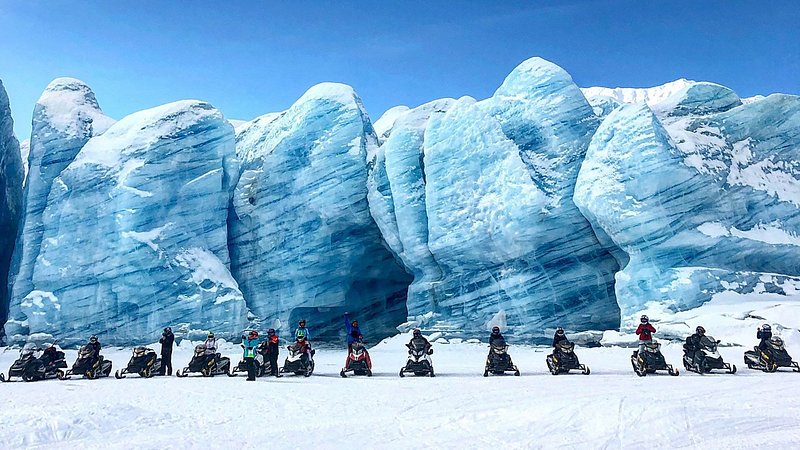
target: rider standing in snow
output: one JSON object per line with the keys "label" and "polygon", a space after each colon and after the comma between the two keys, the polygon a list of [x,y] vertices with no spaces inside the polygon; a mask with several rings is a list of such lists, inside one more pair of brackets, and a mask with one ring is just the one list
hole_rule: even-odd
{"label": "rider standing in snow", "polygon": [[265,362],[268,360],[270,364],[270,374],[268,375],[279,377],[278,368],[279,339],[274,329],[270,328],[267,333],[267,339],[264,357]]}
{"label": "rider standing in snow", "polygon": [[161,355],[162,363],[160,371],[161,375],[166,374],[170,376],[172,375],[172,365],[171,360],[175,336],[172,332],[171,327],[166,327],[163,331],[162,336],[159,341],[161,345]]}
{"label": "rider standing in snow", "polygon": [[[349,364],[350,360],[349,356],[352,351],[353,344],[357,342],[363,344],[363,335],[361,331],[357,320],[350,321],[349,313],[345,312],[344,317],[344,321],[347,334],[348,354],[344,367],[345,369],[349,368]],[[370,356],[368,352],[365,352],[365,357],[368,369],[372,368]]]}
{"label": "rider standing in snow", "polygon": [[688,354],[692,356],[692,361],[695,361],[698,357],[698,356],[702,357],[702,354],[698,354],[702,348],[701,344],[701,340],[704,335],[705,337],[705,328],[699,325],[696,329],[696,333],[686,338],[685,342],[684,347]]}
{"label": "rider standing in snow", "polygon": [[772,336],[771,326],[768,324],[764,324],[757,332],[757,338],[760,339],[759,349],[763,350],[767,347],[770,340]]}
{"label": "rider standing in snow", "polygon": [[216,341],[215,336],[213,332],[209,332],[206,340],[204,343],[205,349],[205,353],[207,360],[211,358],[216,358]]}
{"label": "rider standing in snow", "polygon": [[257,331],[254,330],[249,332],[247,336],[242,336],[242,340],[243,356],[246,363],[248,375],[246,381],[255,381],[256,377],[256,370],[255,363],[256,349],[258,346],[259,340]]}
{"label": "rider standing in snow", "polygon": [[646,344],[652,342],[652,333],[656,333],[656,329],[649,323],[649,319],[647,315],[642,315],[639,322],[641,322],[636,331],[636,334],[639,335],[639,346],[638,351],[643,352]]}
{"label": "rider standing in snow", "polygon": [[413,337],[407,345],[407,347],[412,348],[423,348],[425,352],[429,354],[432,353],[432,346],[428,340],[422,335],[421,330],[417,328],[413,330]]}

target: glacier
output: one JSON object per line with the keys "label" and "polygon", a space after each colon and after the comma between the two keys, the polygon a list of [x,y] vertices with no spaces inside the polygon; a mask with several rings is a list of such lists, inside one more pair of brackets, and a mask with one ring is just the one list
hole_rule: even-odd
{"label": "glacier", "polygon": [[385,246],[378,227],[370,214],[367,198],[367,162],[378,147],[377,137],[360,99],[350,86],[334,83],[324,83],[312,87],[286,111],[265,115],[237,128],[237,153],[241,161],[241,172],[233,197],[230,222],[231,269],[243,292],[255,324],[291,333],[300,318],[308,319],[312,340],[340,339],[344,332],[341,322],[342,313],[347,312],[360,321],[368,339],[378,339],[397,332],[395,327],[406,319],[406,292],[411,279]]}
{"label": "glacier", "polygon": [[751,316],[746,310],[738,311],[735,305],[757,304],[758,317],[777,317],[763,311],[800,301],[800,96],[776,94],[744,103],[731,89],[712,83],[693,82],[657,101],[623,104],[607,116],[592,139],[576,183],[574,200],[609,249],[627,257],[621,261],[622,270],[616,274],[616,291],[624,326],[629,326],[640,312],[650,312],[670,321],[670,317],[681,317],[684,332],[689,330],[686,314],[700,316],[700,311],[714,311],[708,316],[741,315],[741,320]]}
{"label": "glacier", "polygon": [[389,246],[416,279],[408,291],[409,324],[476,336],[497,323],[505,327],[508,333],[522,339],[542,339],[546,334],[544,328],[562,326],[575,330],[616,328],[620,320],[614,292],[614,276],[619,262],[597,239],[590,225],[572,201],[574,183],[583,157],[599,120],[577,86],[562,68],[539,58],[531,58],[513,70],[492,97],[478,102],[471,98],[434,102],[409,111],[393,112],[394,117],[385,142],[376,153],[370,176],[370,206]]}
{"label": "glacier", "polygon": [[151,339],[169,324],[179,335],[190,337],[211,329],[224,337],[237,337],[246,324],[247,312],[242,294],[229,271],[229,255],[227,245],[227,210],[238,175],[234,131],[221,113],[206,102],[180,101],[129,115],[116,123],[102,115],[90,89],[76,80],[59,79],[50,84],[37,105],[33,125],[30,174],[25,190],[26,211],[22,221],[28,232],[22,234],[6,331],[12,341],[23,341],[29,335],[57,337],[65,345],[74,344],[95,333],[104,343],[121,344]]}
{"label": "glacier", "polygon": [[0,247],[0,343],[4,342],[2,328],[7,316],[8,306],[9,301],[7,280],[17,231],[22,199],[22,188],[24,172],[20,146],[14,134],[9,99],[2,81],[0,79],[0,194]]}

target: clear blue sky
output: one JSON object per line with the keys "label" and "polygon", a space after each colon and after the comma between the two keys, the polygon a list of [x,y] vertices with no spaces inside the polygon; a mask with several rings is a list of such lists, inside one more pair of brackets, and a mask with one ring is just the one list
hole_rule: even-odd
{"label": "clear blue sky", "polygon": [[0,75],[10,95],[18,137],[28,138],[32,108],[47,83],[57,76],[73,76],[92,86],[105,113],[118,119],[134,111],[185,98],[209,100],[230,118],[245,119],[286,108],[310,86],[326,80],[351,84],[361,96],[373,120],[387,108],[399,104],[414,106],[435,98],[468,95],[487,98],[517,64],[531,56],[541,56],[566,68],[580,86],[652,86],[682,77],[719,82],[745,96],[773,92],[800,93],[800,1],[790,1],[454,1],[292,1],[288,2],[182,1],[53,1],[1,0],[0,5]]}

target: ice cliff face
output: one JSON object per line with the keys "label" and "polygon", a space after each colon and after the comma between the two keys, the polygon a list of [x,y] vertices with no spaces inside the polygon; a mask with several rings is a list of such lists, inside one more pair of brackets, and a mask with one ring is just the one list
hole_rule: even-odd
{"label": "ice cliff face", "polygon": [[133,114],[114,124],[100,113],[91,91],[76,80],[57,80],[49,86],[36,108],[31,146],[31,171],[26,190],[25,234],[20,238],[22,243],[6,332],[15,341],[35,333],[52,334],[65,343],[81,341],[96,333],[104,343],[149,342],[168,324],[182,334],[211,329],[224,336],[238,336],[246,321],[246,309],[242,295],[227,268],[227,208],[238,173],[233,127],[210,104],[186,100]]}
{"label": "ice cliff face", "polygon": [[[649,107],[641,103],[622,106],[609,114],[593,137],[576,183],[575,201],[610,248],[618,247],[630,258],[617,275],[616,294],[626,324],[641,311],[659,311],[665,315],[704,306],[704,310],[737,314],[734,297],[746,304],[748,298],[772,296],[772,304],[800,300],[800,142],[800,97],[787,95],[771,95],[744,105],[731,90],[712,83],[694,83]],[[759,309],[769,309],[769,305],[761,303]],[[717,303],[729,306],[714,309]]]}
{"label": "ice cliff face", "polygon": [[426,321],[433,312],[437,327],[476,334],[497,323],[506,326],[509,332],[521,337],[541,337],[543,327],[561,325],[577,329],[599,329],[617,326],[619,314],[614,297],[613,276],[618,266],[611,254],[600,245],[590,226],[572,202],[573,185],[586,148],[599,121],[570,76],[559,67],[536,57],[522,64],[510,74],[492,98],[477,102],[470,98],[434,102],[398,116],[385,143],[376,154],[374,167],[370,175],[370,205],[389,245],[416,279],[409,290],[408,306],[413,324]]}
{"label": "ice cliff face", "polygon": [[[23,167],[20,155],[19,144],[13,132],[13,122],[7,94],[1,80],[0,83],[0,328],[5,322],[8,306],[7,278],[16,236],[21,206],[22,195]],[[2,338],[2,330],[0,330],[0,338]]]}
{"label": "ice cliff face", "polygon": [[331,339],[342,334],[341,313],[348,311],[362,322],[370,340],[388,335],[406,318],[406,292],[410,279],[383,244],[378,228],[370,215],[367,199],[367,159],[377,148],[377,139],[359,98],[348,85],[325,83],[313,87],[285,112],[263,116],[252,123],[241,126],[237,138],[237,150],[242,162],[242,172],[234,194],[230,231],[233,274],[239,282],[256,322],[291,333],[300,318],[307,318],[312,329],[312,339]]}

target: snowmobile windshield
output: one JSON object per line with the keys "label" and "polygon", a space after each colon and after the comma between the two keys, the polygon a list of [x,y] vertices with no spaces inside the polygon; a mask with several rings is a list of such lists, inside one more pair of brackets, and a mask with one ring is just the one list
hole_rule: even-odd
{"label": "snowmobile windshield", "polygon": [[32,343],[27,343],[20,351],[20,355],[24,357],[32,355],[37,349],[36,345]]}
{"label": "snowmobile windshield", "polygon": [[570,352],[574,348],[574,344],[571,342],[564,340],[566,341],[561,341],[557,344],[560,350],[564,352]]}
{"label": "snowmobile windshield", "polygon": [[717,347],[717,343],[716,341],[713,337],[709,336],[703,336],[700,341],[701,346],[711,351],[716,351]]}
{"label": "snowmobile windshield", "polygon": [[200,344],[195,347],[195,355],[200,355],[204,354],[206,349],[205,345]]}
{"label": "snowmobile windshield", "polygon": [[91,355],[93,350],[89,347],[84,345],[79,350],[79,358],[85,358]]}

